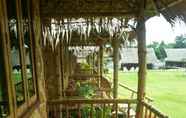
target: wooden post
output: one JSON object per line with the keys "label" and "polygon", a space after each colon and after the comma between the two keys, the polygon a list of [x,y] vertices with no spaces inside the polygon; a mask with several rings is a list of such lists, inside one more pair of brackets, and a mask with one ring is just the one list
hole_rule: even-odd
{"label": "wooden post", "polygon": [[138,102],[136,112],[136,118],[141,118],[143,117],[143,113],[142,102],[144,99],[145,93],[145,89],[146,73],[146,68],[147,70],[146,63],[146,38],[145,34],[146,36],[145,21],[144,13],[145,7],[144,9],[145,4],[145,0],[141,0],[140,3],[140,8],[138,16],[137,31],[138,49],[138,59],[139,63],[138,80],[138,93],[137,98]]}
{"label": "wooden post", "polygon": [[59,93],[61,99],[64,95],[63,91],[64,93],[63,81],[64,77],[62,76],[64,76],[63,71],[63,58],[62,49],[63,51],[62,45],[62,41],[61,40],[63,39],[60,39],[59,46],[59,52],[60,60],[59,58],[60,63],[59,61],[60,65],[60,72],[59,85],[59,89],[60,95]]}
{"label": "wooden post", "polygon": [[101,85],[101,81],[103,74],[103,46],[100,46],[100,57],[99,55],[100,59],[100,83]]}
{"label": "wooden post", "polygon": [[[100,75],[100,49],[97,53],[97,73],[99,77]],[[98,87],[100,87],[100,76],[98,79]]]}
{"label": "wooden post", "polygon": [[113,42],[113,64],[114,68],[113,79],[114,86],[113,87],[113,97],[116,98],[118,97],[118,68],[119,54],[119,41],[116,39],[114,39]]}

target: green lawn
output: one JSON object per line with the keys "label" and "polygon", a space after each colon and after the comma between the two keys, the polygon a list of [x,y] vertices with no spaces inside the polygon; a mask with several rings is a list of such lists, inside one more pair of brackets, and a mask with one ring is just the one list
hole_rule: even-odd
{"label": "green lawn", "polygon": [[[154,100],[153,105],[161,111],[166,114],[171,118],[185,118],[186,116],[186,72],[180,71],[148,71],[147,77],[146,86],[147,95],[153,98]],[[130,87],[134,89],[138,88],[137,87],[137,73],[135,72],[119,72],[119,82],[129,86]],[[119,95],[120,97],[124,97],[126,98],[127,91],[119,87]]]}

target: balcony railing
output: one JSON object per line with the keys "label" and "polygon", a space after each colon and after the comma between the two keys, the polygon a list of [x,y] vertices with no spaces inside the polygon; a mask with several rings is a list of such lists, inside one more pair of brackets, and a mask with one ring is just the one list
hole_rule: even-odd
{"label": "balcony railing", "polygon": [[[134,99],[134,96],[137,96],[137,91],[129,87],[128,86],[121,83],[119,83],[119,86],[129,91],[130,93],[131,91],[131,97],[130,95],[131,99]],[[153,102],[153,99],[151,97],[147,96],[145,96],[145,100],[148,102]]]}
{"label": "balcony railing", "polygon": [[155,108],[151,105],[145,102],[142,102],[143,108],[144,118],[167,118],[169,117],[160,112]]}
{"label": "balcony railing", "polygon": [[[48,117],[51,118],[135,118],[136,116],[135,110],[136,111],[137,100],[133,99],[61,99],[63,100],[58,100],[48,101],[47,104],[48,105],[47,107]],[[152,106],[145,102],[142,102],[143,108],[143,118],[167,118],[169,117],[160,112]]]}
{"label": "balcony railing", "polygon": [[93,118],[121,118],[119,117],[126,118],[134,118],[135,116],[135,110],[137,102],[136,100],[122,99],[62,99],[64,100],[59,100],[49,101],[48,104],[48,117],[51,118]]}

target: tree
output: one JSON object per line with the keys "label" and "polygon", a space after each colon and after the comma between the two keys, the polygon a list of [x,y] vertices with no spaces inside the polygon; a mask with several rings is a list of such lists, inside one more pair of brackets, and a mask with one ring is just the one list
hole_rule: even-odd
{"label": "tree", "polygon": [[175,40],[175,43],[174,48],[186,48],[186,35],[179,35],[181,36],[177,36]]}
{"label": "tree", "polygon": [[164,42],[163,40],[160,44],[158,42],[154,42],[146,47],[151,48],[153,48],[156,56],[158,59],[163,61],[167,56],[165,49],[167,46]]}
{"label": "tree", "polygon": [[165,49],[166,47],[166,43],[165,45],[164,41],[162,41],[159,46],[159,50],[161,54],[161,59],[159,60],[164,60],[167,56]]}

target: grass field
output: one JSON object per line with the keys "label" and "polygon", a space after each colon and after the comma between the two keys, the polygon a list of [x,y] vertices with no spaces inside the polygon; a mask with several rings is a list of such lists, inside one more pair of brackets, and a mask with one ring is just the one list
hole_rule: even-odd
{"label": "grass field", "polygon": [[[148,71],[147,77],[146,86],[147,95],[153,98],[154,100],[153,105],[161,111],[166,114],[171,118],[186,118],[186,72],[182,71]],[[135,72],[119,72],[119,82],[124,84],[134,89],[137,89],[137,73]],[[127,97],[126,96],[127,91],[120,87],[119,88],[119,96],[123,98],[123,97]],[[111,76],[111,74],[108,75]]]}

